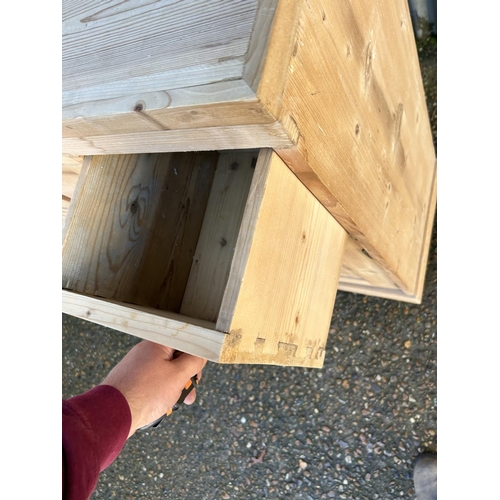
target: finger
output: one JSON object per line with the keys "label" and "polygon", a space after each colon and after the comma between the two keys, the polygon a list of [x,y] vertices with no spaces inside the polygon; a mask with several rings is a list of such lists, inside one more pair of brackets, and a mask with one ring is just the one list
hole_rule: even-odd
{"label": "finger", "polygon": [[173,348],[160,344],[147,340],[143,340],[138,344],[134,347],[144,350],[150,350],[150,352],[154,352],[159,354],[167,360],[169,361],[173,359],[175,351]]}
{"label": "finger", "polygon": [[155,347],[160,350],[168,361],[172,360],[175,356],[176,351],[172,348],[161,344],[155,344]]}
{"label": "finger", "polygon": [[207,361],[206,359],[200,358],[196,356],[184,353],[170,362],[173,363],[179,376],[181,376],[188,379],[200,372],[201,372]]}
{"label": "finger", "polygon": [[184,400],[184,404],[189,405],[193,404],[195,402],[196,398],[196,389],[193,389]]}
{"label": "finger", "polygon": [[[184,402],[189,405],[195,402],[196,398],[196,388],[194,388],[191,392],[186,398]],[[201,371],[196,374],[198,385],[203,375],[203,372]]]}

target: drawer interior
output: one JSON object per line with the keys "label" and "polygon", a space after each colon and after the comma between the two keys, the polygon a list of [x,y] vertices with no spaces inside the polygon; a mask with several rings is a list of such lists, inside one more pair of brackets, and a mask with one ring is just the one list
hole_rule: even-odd
{"label": "drawer interior", "polygon": [[62,285],[65,290],[184,315],[216,323],[234,254],[239,230],[259,152],[259,150],[239,151],[93,156],[83,168],[65,229],[63,246]]}

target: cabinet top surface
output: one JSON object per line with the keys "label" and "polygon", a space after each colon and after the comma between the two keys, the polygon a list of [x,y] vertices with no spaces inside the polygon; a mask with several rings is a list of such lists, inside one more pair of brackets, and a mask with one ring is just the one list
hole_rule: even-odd
{"label": "cabinet top surface", "polygon": [[139,94],[204,85],[241,78],[257,14],[262,5],[273,2],[255,0],[239,1],[159,0],[114,0],[107,2],[100,0],[78,1],[64,0],[62,6],[62,41],[63,107],[98,98],[103,99],[117,99],[131,93]]}

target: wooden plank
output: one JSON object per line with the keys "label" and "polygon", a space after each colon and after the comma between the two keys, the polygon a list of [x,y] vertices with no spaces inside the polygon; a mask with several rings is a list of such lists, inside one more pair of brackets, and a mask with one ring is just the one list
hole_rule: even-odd
{"label": "wooden plank", "polygon": [[65,222],[69,207],[70,203],[70,201],[66,200],[63,197],[62,202],[62,226],[64,227]]}
{"label": "wooden plank", "polygon": [[257,363],[317,367],[322,365],[335,298],[343,248],[346,235],[345,231],[293,174],[275,153],[261,152],[253,180],[227,287],[216,329],[228,332],[222,348],[220,361],[230,363]]}
{"label": "wooden plank", "polygon": [[435,215],[437,190],[436,179],[434,179],[433,188],[429,205],[428,223],[425,236],[425,241],[418,266],[418,279],[415,293],[409,294],[398,288],[396,284],[392,283],[386,271],[355,241],[351,237],[347,238],[343,256],[341,274],[339,280],[338,289],[343,291],[357,293],[417,304],[421,303],[425,282],[425,278],[433,224]]}
{"label": "wooden plank", "polygon": [[215,174],[204,220],[180,312],[187,316],[216,322],[227,283],[244,211],[257,159],[258,151],[252,151],[234,151],[221,153]]}
{"label": "wooden plank", "polygon": [[149,109],[144,99],[139,99],[123,112],[117,112],[106,114],[102,113],[104,105],[100,106],[101,114],[93,115],[87,112],[64,121],[62,134],[64,138],[136,133],[174,130],[193,129],[212,127],[227,127],[245,125],[272,125],[276,120],[254,97],[250,99],[246,99],[240,102],[221,102],[214,104],[198,104],[190,106],[174,106],[170,105],[160,109]]}
{"label": "wooden plank", "polygon": [[247,82],[250,88],[256,91],[259,86],[266,57],[271,31],[272,25],[275,20],[275,16],[278,0],[259,0],[257,9],[253,26],[252,34],[246,55],[243,76],[243,81]]}
{"label": "wooden plank", "polygon": [[[81,165],[79,171],[76,183],[72,191],[68,190],[65,197],[65,191],[63,191],[63,213],[62,238],[63,246],[65,241],[68,230],[73,213],[78,203],[78,198],[85,181],[91,159],[91,157],[81,157],[83,160]],[[63,158],[63,175],[64,177],[65,164],[64,155]],[[71,161],[67,162],[71,165]]]}
{"label": "wooden plank", "polygon": [[419,303],[420,299],[418,296],[409,295],[400,290],[398,286],[392,282],[385,270],[375,261],[371,257],[353,238],[348,235],[346,241],[342,258],[342,263],[338,286],[338,290],[406,302],[413,303]]}
{"label": "wooden plank", "polygon": [[342,265],[339,283],[339,290],[344,283],[358,283],[362,282],[375,287],[399,290],[398,286],[394,284],[388,275],[354,239],[349,236],[347,236],[342,261]]}
{"label": "wooden plank", "polygon": [[[380,0],[367,3],[360,0],[258,0],[201,4],[191,0],[171,6],[168,2],[142,2],[136,0],[104,9],[98,0],[79,3],[63,0],[63,152],[74,155],[136,154],[180,151],[273,148],[300,179],[405,296],[417,301],[422,292],[429,233],[435,210],[435,158],[418,61],[407,3],[401,0],[388,5]],[[198,40],[190,30],[195,26],[204,31]]]}
{"label": "wooden plank", "polygon": [[216,82],[241,78],[246,55],[259,2],[255,0],[243,2],[199,2],[195,0],[186,0],[182,2],[137,0],[108,5],[99,0],[88,0],[84,1],[66,0],[62,3],[63,37],[63,105],[67,105],[91,100],[115,98],[127,95],[204,85]]}
{"label": "wooden plank", "polygon": [[73,156],[62,155],[62,194],[63,198],[71,199],[78,180],[79,174],[80,174],[84,158],[81,156],[71,157]]}
{"label": "wooden plank", "polygon": [[93,157],[70,223],[63,249],[63,288],[86,294],[177,312],[180,307],[200,231],[217,160],[217,153],[196,153],[192,154],[154,154]]}
{"label": "wooden plank", "polygon": [[[147,143],[147,132],[176,129],[233,126],[273,123],[274,118],[266,112],[255,97],[255,92],[242,78],[244,73],[258,79],[266,47],[266,34],[272,21],[277,0],[252,0],[245,2],[210,2],[202,4],[194,0],[180,2],[131,0],[117,6],[104,6],[100,0],[88,0],[83,3],[63,0],[63,138],[89,138],[94,136],[143,133],[134,139]],[[134,152],[151,152],[145,148]],[[84,154],[96,154],[87,150]]]}
{"label": "wooden plank", "polygon": [[258,219],[261,206],[265,190],[272,154],[272,149],[262,149],[259,154],[251,184],[242,221],[235,253],[231,265],[230,274],[219,313],[217,324],[217,328],[225,332],[229,331],[234,312],[239,296],[240,288],[244,275],[255,231],[255,226]]}
{"label": "wooden plank", "polygon": [[179,109],[183,107],[198,106],[203,106],[208,104],[225,103],[255,100],[255,93],[244,80],[230,80],[210,84],[169,90],[161,90],[153,92],[145,92],[138,94],[128,93],[122,97],[80,102],[63,106],[62,111],[63,124],[79,117],[86,118],[93,118],[101,116],[108,116],[119,115],[134,111],[138,104],[142,104],[143,111],[158,110]]}
{"label": "wooden plank", "polygon": [[102,155],[171,152],[267,148],[285,148],[292,147],[293,143],[277,121],[270,124],[262,124],[230,126],[218,126],[195,129],[156,131],[145,133],[131,133],[110,135],[62,138],[62,149],[67,154]]}
{"label": "wooden plank", "polygon": [[216,331],[212,323],[193,320],[180,315],[116,302],[83,295],[64,290],[62,290],[62,312],[85,320],[144,339],[148,340],[213,361],[218,361],[222,342],[225,335]]}
{"label": "wooden plank", "polygon": [[[406,2],[371,2],[340,0],[333,2],[325,0],[294,1],[284,0],[278,5],[277,18],[285,8],[289,22],[274,26],[258,96],[283,126],[290,138],[297,141],[297,146],[277,153],[339,222],[380,265],[404,293],[418,296],[420,261],[425,250],[433,181],[435,174],[435,158],[415,44]],[[278,68],[276,77],[272,75],[273,68],[281,59],[286,70],[285,79]]]}
{"label": "wooden plank", "polygon": [[73,156],[62,155],[62,223],[63,227],[69,207],[71,199],[75,190],[82,166],[83,160],[82,156],[71,157]]}
{"label": "wooden plank", "polygon": [[279,0],[270,33],[265,35],[268,40],[265,60],[262,65],[260,81],[247,80],[249,85],[256,89],[256,95],[273,116],[278,117],[281,107],[282,94],[288,77],[290,60],[294,49],[294,44],[303,2],[295,0]]}

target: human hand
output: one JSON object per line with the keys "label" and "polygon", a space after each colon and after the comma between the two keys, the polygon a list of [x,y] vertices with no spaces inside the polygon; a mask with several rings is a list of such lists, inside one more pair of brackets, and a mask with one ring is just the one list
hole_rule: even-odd
{"label": "human hand", "polygon": [[[177,402],[187,381],[196,374],[200,380],[203,368],[206,364],[206,360],[189,354],[183,353],[174,358],[175,349],[148,341],[142,341],[131,349],[121,361],[115,366],[101,384],[113,386],[123,394],[129,405],[132,416],[132,422],[128,438],[133,435],[137,429],[150,423],[162,416]],[[196,389],[193,389],[183,403],[192,404],[196,398]]]}

